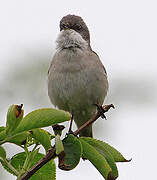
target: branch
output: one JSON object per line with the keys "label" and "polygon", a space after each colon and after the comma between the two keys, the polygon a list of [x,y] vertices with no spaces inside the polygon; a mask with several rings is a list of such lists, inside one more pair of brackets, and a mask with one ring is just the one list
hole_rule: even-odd
{"label": "branch", "polygon": [[54,159],[56,157],[55,148],[56,147],[52,147],[45,156],[45,157],[42,158],[42,159],[37,162],[37,164],[36,164],[28,171],[18,180],[27,180],[36,172],[49,161],[52,159]]}
{"label": "branch", "polygon": [[[36,163],[38,164],[36,164],[28,171],[18,180],[27,180],[36,172],[49,161],[52,159],[53,159],[57,156],[56,153],[55,147],[53,146],[43,158]],[[97,120],[99,117],[103,115],[105,118],[104,113],[108,111],[111,107],[114,108],[114,105],[112,104],[108,105],[106,105],[102,107],[98,107],[98,112],[92,116],[92,118],[85,123],[79,128],[74,132],[72,134],[77,136],[82,130]]]}
{"label": "branch", "polygon": [[102,110],[98,110],[98,112],[93,115],[90,120],[89,120],[85,123],[79,128],[74,132],[72,134],[76,135],[76,136],[85,128],[89,125],[96,121],[100,116],[104,115],[104,113],[108,111],[111,107],[114,108],[114,105],[112,104],[108,105],[106,105],[102,107],[98,107],[100,108],[98,109],[102,108],[100,109]]}

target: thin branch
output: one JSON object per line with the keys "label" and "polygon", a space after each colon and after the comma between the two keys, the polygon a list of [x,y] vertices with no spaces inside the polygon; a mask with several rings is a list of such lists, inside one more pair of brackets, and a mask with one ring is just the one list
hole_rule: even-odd
{"label": "thin branch", "polygon": [[6,159],[3,159],[7,166],[14,172],[17,177],[19,173]]}
{"label": "thin branch", "polygon": [[106,105],[102,107],[102,111],[99,111],[92,116],[90,120],[89,120],[85,123],[79,128],[74,132],[72,133],[77,136],[81,131],[89,125],[96,121],[96,120],[111,108],[111,107],[114,108],[114,105],[112,104],[108,105]]}
{"label": "thin branch", "polygon": [[27,180],[37,171],[49,161],[52,159],[54,159],[56,156],[55,149],[53,146],[48,152],[42,159],[37,162],[37,164],[36,164],[28,171],[18,180]]}
{"label": "thin branch", "polygon": [[71,116],[70,126],[68,132],[71,132],[72,130],[72,126],[73,120],[74,116],[73,118],[73,112]]}

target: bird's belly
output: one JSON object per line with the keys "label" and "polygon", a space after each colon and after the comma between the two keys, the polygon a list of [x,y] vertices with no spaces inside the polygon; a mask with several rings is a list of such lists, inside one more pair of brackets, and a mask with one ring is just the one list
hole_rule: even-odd
{"label": "bird's belly", "polygon": [[78,111],[82,111],[87,109],[94,108],[94,103],[97,103],[102,104],[104,99],[106,95],[105,88],[105,84],[104,84],[104,88],[100,88],[102,87],[103,80],[101,83],[101,78],[85,70],[81,70],[83,71],[61,73],[63,72],[55,73],[55,75],[49,81],[48,86],[51,86],[47,89],[51,89],[49,91],[49,95],[51,100],[54,105],[61,109],[71,112],[78,110]]}

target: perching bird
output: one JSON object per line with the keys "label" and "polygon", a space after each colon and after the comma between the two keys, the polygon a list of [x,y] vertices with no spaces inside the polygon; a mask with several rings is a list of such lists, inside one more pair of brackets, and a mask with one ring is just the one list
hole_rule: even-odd
{"label": "perching bird", "polygon": [[[86,25],[81,17],[73,15],[67,15],[61,19],[60,24],[60,33],[56,41],[57,45],[56,48],[56,52],[54,56],[51,63],[48,74],[48,94],[53,105],[57,106],[58,108],[63,110],[68,111],[73,115],[75,123],[79,127],[91,118],[91,117],[96,111],[96,107],[94,104],[102,105],[105,98],[107,94],[108,88],[108,84],[106,71],[98,56],[92,49],[90,43],[90,36],[89,31]],[[80,136],[92,137],[92,124],[81,131]]]}

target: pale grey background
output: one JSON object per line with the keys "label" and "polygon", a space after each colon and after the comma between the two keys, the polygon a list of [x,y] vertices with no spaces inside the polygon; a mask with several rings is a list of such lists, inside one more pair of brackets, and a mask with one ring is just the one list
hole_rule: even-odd
{"label": "pale grey background", "polygon": [[[118,163],[119,175],[118,180],[138,180],[155,179],[156,165],[156,154],[157,150],[156,141],[156,128],[157,124],[156,120],[157,98],[157,85],[156,81],[157,75],[156,71],[157,67],[157,2],[152,0],[133,0],[129,1],[123,0],[113,0],[109,1],[105,0],[81,0],[77,1],[71,0],[62,1],[42,0],[1,0],[0,3],[0,100],[0,126],[5,125],[5,116],[9,105],[14,103],[17,104],[24,103],[25,114],[40,107],[52,107],[47,95],[47,70],[51,59],[55,49],[55,40],[59,31],[59,22],[62,17],[70,13],[82,16],[90,30],[92,47],[99,55],[107,70],[110,84],[110,88],[106,103],[115,103],[116,109],[107,113],[108,121],[100,120],[94,125],[94,133],[96,138],[104,140],[118,149],[129,159],[134,159],[129,163]],[[70,172],[65,172],[57,169],[57,180],[68,179],[68,180],[79,179],[102,180],[103,178],[93,166],[88,161],[84,162],[82,161],[78,167]],[[12,180],[17,179],[4,171],[0,165],[0,179]],[[21,149],[5,144],[9,158]]]}

